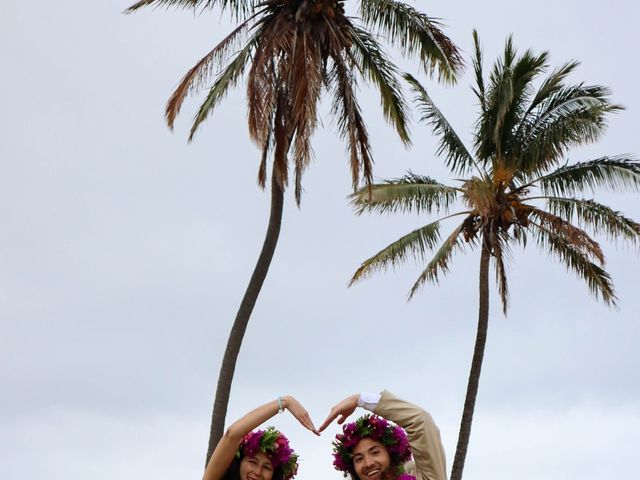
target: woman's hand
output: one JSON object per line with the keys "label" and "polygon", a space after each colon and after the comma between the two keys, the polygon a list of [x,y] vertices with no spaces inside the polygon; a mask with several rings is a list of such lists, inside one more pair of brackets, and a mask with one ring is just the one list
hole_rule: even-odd
{"label": "woman's hand", "polygon": [[344,399],[332,408],[327,418],[319,429],[320,432],[324,431],[331,422],[339,416],[337,423],[341,424],[353,413],[357,406],[359,394],[354,394]]}
{"label": "woman's hand", "polygon": [[283,407],[287,409],[303,426],[309,430],[317,435],[320,435],[320,433],[313,423],[306,409],[294,398],[290,396],[282,397],[282,401]]}

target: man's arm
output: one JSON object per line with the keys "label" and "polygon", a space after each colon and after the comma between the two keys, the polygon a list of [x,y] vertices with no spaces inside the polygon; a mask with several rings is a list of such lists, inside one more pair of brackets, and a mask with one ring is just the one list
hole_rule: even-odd
{"label": "man's arm", "polygon": [[446,466],[445,455],[440,436],[440,432],[429,413],[417,406],[399,398],[386,390],[381,393],[380,399],[373,411],[380,416],[401,426],[405,429],[411,446],[416,468],[416,476],[418,480],[446,480]]}

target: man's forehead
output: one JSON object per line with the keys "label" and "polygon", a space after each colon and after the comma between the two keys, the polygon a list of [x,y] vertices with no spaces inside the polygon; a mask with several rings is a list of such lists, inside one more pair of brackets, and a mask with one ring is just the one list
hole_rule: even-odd
{"label": "man's forehead", "polygon": [[360,454],[372,449],[376,447],[383,447],[382,443],[381,443],[370,438],[363,438],[354,448],[353,455]]}

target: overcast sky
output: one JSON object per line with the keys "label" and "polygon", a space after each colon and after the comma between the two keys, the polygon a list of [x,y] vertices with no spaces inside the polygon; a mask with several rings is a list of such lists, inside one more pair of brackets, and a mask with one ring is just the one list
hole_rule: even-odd
{"label": "overcast sky", "polygon": [[[173,134],[163,124],[163,105],[182,75],[233,26],[218,10],[200,15],[174,9],[148,9],[131,16],[121,15],[128,1],[5,2],[0,20],[2,115],[0,119],[0,389],[0,477],[7,480],[195,479],[201,478],[215,384],[228,331],[261,246],[267,220],[269,196],[255,185],[259,153],[248,139],[242,87],[233,93],[188,146],[186,139],[196,101],[186,104]],[[477,312],[477,251],[458,256],[439,287],[428,286],[409,304],[405,297],[421,266],[412,264],[347,289],[347,282],[358,263],[402,234],[429,221],[425,216],[355,217],[347,203],[351,183],[344,149],[328,116],[314,138],[315,160],[305,175],[302,207],[298,209],[287,191],[281,240],[247,332],[233,383],[228,422],[280,394],[294,394],[320,424],[333,404],[352,392],[390,390],[427,408],[440,426],[448,459],[453,457],[474,341]],[[584,283],[537,249],[515,250],[510,268],[511,306],[507,319],[492,296],[489,338],[464,477],[477,480],[539,480],[640,478],[637,458],[640,430],[638,251],[602,240],[621,306],[614,310],[591,298]],[[574,58],[583,62],[571,80],[611,86],[614,100],[628,108],[611,119],[608,134],[598,144],[570,153],[571,162],[609,154],[640,153],[640,110],[638,54],[640,8],[636,1],[546,0],[459,2],[433,1],[414,4],[446,22],[447,32],[468,55],[473,27],[479,29],[488,69],[511,32],[519,49],[550,50],[553,66]],[[408,169],[446,181],[452,177],[434,155],[436,144],[425,126],[413,124],[414,147],[407,151],[381,117],[377,95],[365,89],[361,93],[374,145],[376,179],[401,176]],[[315,439],[284,413],[273,420],[303,457],[299,478],[309,480],[341,479],[331,466],[330,443],[336,428]],[[455,88],[426,83],[435,101],[468,143],[477,110],[468,72]],[[632,218],[640,219],[640,196],[607,192],[599,198]]]}

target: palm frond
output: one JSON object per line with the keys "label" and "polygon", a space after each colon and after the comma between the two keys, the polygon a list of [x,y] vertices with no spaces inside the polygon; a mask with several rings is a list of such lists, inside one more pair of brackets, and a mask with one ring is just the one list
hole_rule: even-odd
{"label": "palm frond", "polygon": [[604,266],[605,260],[604,255],[598,243],[594,240],[583,230],[577,227],[560,217],[551,213],[532,207],[529,213],[529,218],[534,224],[557,237],[560,238],[574,249],[582,254],[595,259]]}
{"label": "palm frond", "polygon": [[246,45],[237,53],[235,57],[217,77],[208,94],[204,101],[201,105],[194,119],[190,132],[189,141],[192,140],[199,126],[212,112],[218,102],[224,98],[229,88],[235,86],[242,76],[246,67],[255,44],[259,37],[258,35],[254,35]]}
{"label": "palm frond", "polygon": [[290,110],[289,115],[290,129],[295,134],[292,144],[295,167],[295,195],[297,203],[300,203],[302,192],[301,179],[304,172],[310,163],[313,155],[311,144],[311,137],[317,126],[318,120],[317,109],[323,85],[322,60],[321,46],[312,37],[311,32],[302,26],[297,27],[296,48],[292,53],[292,58],[287,61],[291,63],[278,77],[285,79],[284,91],[289,93]]}
{"label": "palm frond", "polygon": [[519,129],[522,124],[523,117],[530,106],[530,100],[534,92],[533,81],[547,69],[548,51],[536,55],[531,50],[527,50],[518,58],[513,67],[510,77],[512,98],[509,103],[504,106],[504,113],[500,112],[500,130],[495,132],[495,138],[499,146],[498,152],[508,168],[517,168],[520,143]]}
{"label": "palm frond", "polygon": [[464,63],[460,52],[456,46],[443,32],[441,23],[401,1],[389,0],[360,0],[360,10],[363,22],[367,25],[375,28],[387,38],[393,44],[401,48],[404,54],[409,57],[418,56],[424,69],[427,74],[434,74],[437,70],[439,81],[454,83],[464,67]]}
{"label": "palm frond", "polygon": [[489,158],[496,162],[501,156],[501,139],[505,116],[514,97],[513,80],[513,63],[517,54],[512,39],[510,35],[506,40],[502,58],[495,62],[489,76],[489,83],[486,92],[486,108],[483,115],[479,118],[475,144],[479,160],[486,162]]}
{"label": "palm frond", "polygon": [[527,231],[527,227],[525,227],[519,224],[514,224],[513,229],[512,238],[524,248],[526,248],[528,241]]}
{"label": "palm frond", "polygon": [[597,299],[601,297],[605,303],[616,306],[616,298],[611,278],[609,274],[601,267],[590,261],[587,255],[586,255],[564,237],[548,229],[534,223],[532,223],[533,228],[532,231],[536,237],[539,245],[544,251],[549,251],[562,261],[568,270],[573,271],[586,282],[590,291]]}
{"label": "palm frond", "polygon": [[263,145],[268,134],[268,125],[274,121],[275,109],[280,108],[281,114],[287,116],[288,112],[286,106],[279,104],[280,91],[287,87],[283,84],[289,76],[284,72],[280,72],[289,62],[279,62],[282,52],[291,50],[293,41],[296,36],[296,29],[295,22],[285,19],[281,16],[261,17],[261,23],[257,32],[256,46],[250,70],[247,76],[247,86],[248,123],[250,137],[259,145]]}
{"label": "palm frond", "polygon": [[[258,171],[258,175],[257,182],[260,187],[264,189],[266,185],[267,175],[267,165],[268,155],[270,150],[273,146],[273,134],[274,126],[270,123],[268,127],[268,132],[266,140],[262,146],[261,158]],[[283,188],[285,184],[281,182],[280,186]]]}
{"label": "palm frond", "polygon": [[494,162],[505,163],[508,167],[512,162],[513,155],[517,148],[518,138],[514,135],[525,111],[532,91],[532,81],[546,69],[548,53],[544,52],[536,55],[530,49],[518,56],[510,36],[506,42],[503,57],[495,63],[489,79],[489,86],[486,93],[485,109],[478,123],[478,133],[476,141],[476,148],[480,159],[485,160],[491,158]]}
{"label": "palm frond", "polygon": [[407,128],[408,109],[402,93],[402,90],[397,78],[398,74],[397,68],[384,52],[374,37],[366,31],[352,25],[347,30],[349,34],[349,38],[353,43],[353,55],[363,74],[378,87],[381,98],[381,104],[385,118],[395,127],[401,139],[407,145],[411,143]]}
{"label": "palm frond", "polygon": [[532,124],[537,120],[535,118],[538,113],[538,109],[542,103],[548,102],[550,98],[558,94],[565,86],[563,82],[569,74],[573,72],[580,64],[576,61],[570,61],[553,70],[549,76],[545,79],[538,89],[529,106],[529,107],[523,115],[519,126],[514,136],[517,139],[521,139],[528,128],[530,129]]}
{"label": "palm frond", "polygon": [[611,240],[621,239],[636,245],[640,242],[640,224],[614,210],[609,207],[591,200],[573,198],[547,197],[547,208],[550,212],[563,218],[568,222],[573,223],[575,219],[579,226],[590,229],[596,234],[604,234]]}
{"label": "palm frond", "polygon": [[509,300],[508,278],[507,277],[505,257],[509,255],[509,238],[505,235],[504,237],[498,236],[492,240],[493,254],[495,262],[496,276],[496,280],[502,305],[503,313],[506,316],[508,308]]}
{"label": "palm frond", "polygon": [[171,96],[167,104],[165,114],[167,123],[169,128],[173,129],[175,119],[178,114],[187,95],[197,93],[212,74],[213,68],[216,64],[223,62],[230,52],[238,43],[246,32],[248,27],[249,19],[239,26],[217,45],[194,66],[187,73]]}
{"label": "palm frond", "polygon": [[415,230],[395,241],[368,259],[363,262],[353,275],[350,281],[349,286],[377,271],[384,271],[406,261],[410,256],[419,259],[424,258],[426,251],[434,248],[440,238],[439,229],[441,219],[440,219]]}
{"label": "palm frond", "polygon": [[418,213],[423,212],[431,213],[435,210],[446,213],[452,203],[456,200],[458,193],[456,189],[440,183],[428,177],[420,176],[410,172],[402,178],[389,180],[382,184],[376,184],[368,188],[363,188],[350,195],[350,200],[358,215],[365,213],[385,213],[410,212],[414,211]]}
{"label": "palm frond", "polygon": [[434,283],[438,283],[440,274],[445,275],[449,272],[449,262],[453,252],[456,247],[461,248],[460,235],[463,229],[464,222],[457,226],[442,244],[438,250],[429,262],[410,290],[408,297],[410,300],[414,296],[424,283],[428,281]]}
{"label": "palm frond", "polygon": [[486,111],[486,96],[483,72],[483,54],[478,34],[478,33],[474,28],[473,32],[474,48],[473,68],[476,82],[476,87],[472,88],[473,91],[477,97],[480,104],[481,110],[484,114]]}
{"label": "palm frond", "polygon": [[478,167],[473,158],[458,135],[449,123],[446,118],[433,102],[429,96],[426,90],[417,79],[408,73],[403,76],[409,83],[416,97],[415,98],[420,107],[422,115],[420,120],[431,126],[433,132],[439,139],[439,145],[436,154],[440,155],[444,154],[446,165],[459,173],[463,173],[469,171],[474,166]]}
{"label": "palm frond", "polygon": [[147,6],[166,7],[172,7],[172,6],[196,10],[199,6],[203,10],[219,6],[223,11],[229,9],[235,16],[239,18],[252,10],[255,3],[258,3],[254,0],[140,0],[126,9],[124,13],[132,13],[139,9]]}
{"label": "palm frond", "polygon": [[338,129],[342,138],[347,140],[352,177],[352,184],[355,191],[358,187],[361,169],[363,172],[366,185],[372,185],[372,157],[368,134],[361,110],[354,91],[354,82],[352,74],[340,55],[335,55],[333,68],[329,76],[329,83],[335,85],[333,99],[332,112],[337,120]]}
{"label": "palm frond", "polygon": [[530,104],[528,112],[534,111],[541,103],[545,102],[564,88],[563,82],[567,77],[571,73],[581,64],[577,61],[570,61],[553,70],[540,86]]}
{"label": "palm frond", "polygon": [[538,185],[544,195],[557,196],[571,196],[586,191],[593,192],[597,189],[606,189],[616,191],[626,190],[631,191],[640,191],[640,162],[630,157],[621,155],[611,157],[607,156],[592,160],[563,166],[546,175],[530,181],[518,189],[522,190],[533,185]]}
{"label": "palm frond", "polygon": [[521,153],[518,160],[519,169],[525,174],[537,174],[546,170],[551,166],[558,163],[565,153],[568,147],[582,145],[595,142],[606,129],[606,115],[619,111],[622,107],[610,103],[607,97],[608,89],[598,86],[586,87],[579,85],[560,89],[546,102],[542,103],[538,112],[529,119],[530,124],[526,128],[521,140]]}

